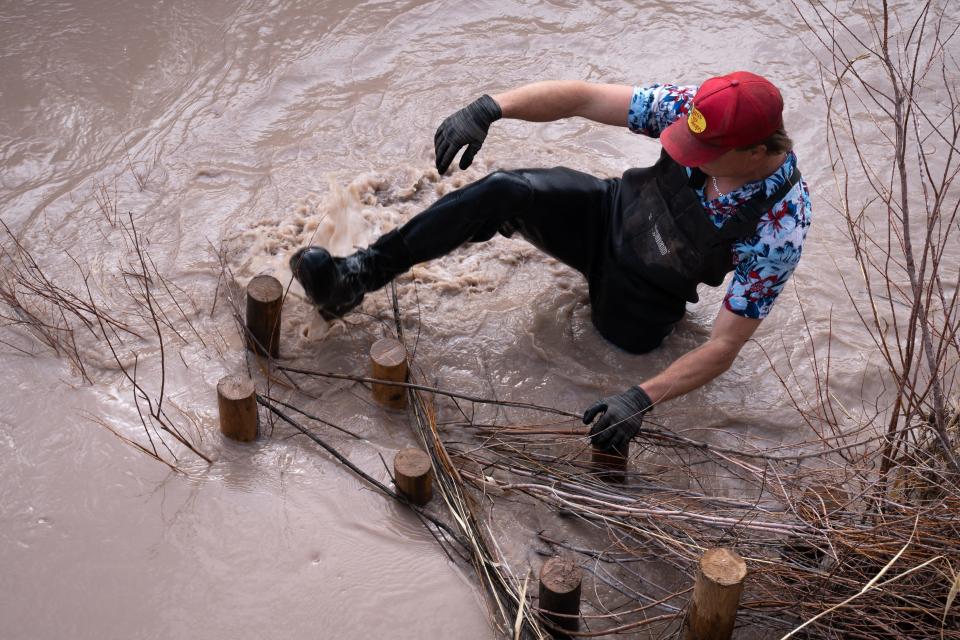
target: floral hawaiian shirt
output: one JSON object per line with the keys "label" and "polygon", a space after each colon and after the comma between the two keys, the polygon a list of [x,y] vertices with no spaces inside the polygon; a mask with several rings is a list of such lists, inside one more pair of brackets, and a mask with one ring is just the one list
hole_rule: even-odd
{"label": "floral hawaiian shirt", "polygon": [[[761,319],[768,315],[776,298],[793,272],[800,258],[802,246],[811,221],[811,205],[807,185],[802,180],[761,217],[755,235],[733,244],[732,261],[735,269],[723,303],[731,312],[748,318]],[[628,116],[628,126],[634,132],[657,138],[666,127],[677,119],[686,115],[698,87],[666,84],[655,84],[635,88]],[[797,161],[792,151],[776,172],[764,179],[748,183],[715,200],[707,200],[703,189],[699,191],[703,205],[714,224],[720,229],[735,211],[738,206],[763,190],[765,195],[773,193],[788,179]]]}

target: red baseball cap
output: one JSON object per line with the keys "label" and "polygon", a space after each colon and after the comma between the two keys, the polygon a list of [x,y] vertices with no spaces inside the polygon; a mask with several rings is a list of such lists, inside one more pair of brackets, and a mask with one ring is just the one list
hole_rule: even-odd
{"label": "red baseball cap", "polygon": [[695,167],[711,161],[733,149],[759,143],[782,127],[783,100],[779,90],[765,78],[749,72],[739,71],[727,75],[708,79],[699,88],[694,97],[687,117],[678,119],[663,131],[660,138],[664,148],[673,159],[684,166]]}

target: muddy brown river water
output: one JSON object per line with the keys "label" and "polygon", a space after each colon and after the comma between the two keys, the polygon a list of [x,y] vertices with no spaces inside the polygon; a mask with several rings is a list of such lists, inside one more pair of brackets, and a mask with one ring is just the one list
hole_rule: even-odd
{"label": "muddy brown river water", "polygon": [[[545,124],[498,122],[473,167],[440,178],[433,169],[432,134],[442,118],[479,95],[540,79],[567,78],[633,84],[657,81],[694,82],[736,69],[752,69],[776,81],[786,99],[785,120],[814,199],[814,219],[800,267],[770,316],[729,373],[664,410],[662,419],[677,431],[694,433],[702,424],[725,425],[732,436],[777,444],[808,438],[771,366],[795,366],[789,382],[801,394],[812,386],[807,345],[832,333],[836,397],[854,412],[880,385],[868,340],[835,273],[852,268],[837,213],[829,205],[834,189],[824,146],[823,102],[810,37],[789,1],[631,2],[326,2],[233,0],[132,2],[34,0],[0,5],[0,217],[52,278],[77,291],[88,273],[98,296],[121,307],[130,243],[122,228],[132,220],[158,273],[171,282],[184,306],[162,361],[155,343],[131,341],[120,357],[154,395],[163,372],[165,398],[201,432],[211,465],[184,456],[186,473],[176,473],[124,443],[107,428],[143,440],[134,393],[106,347],[89,333],[77,332],[89,380],[71,362],[15,327],[0,328],[0,637],[8,639],[87,638],[493,638],[474,576],[450,562],[417,520],[351,475],[320,450],[280,427],[250,446],[223,441],[217,432],[216,381],[247,366],[223,289],[267,272],[288,283],[287,255],[304,243],[325,244],[342,254],[397,225],[446,192],[498,167],[561,165],[610,176],[656,159],[660,145],[620,129],[576,120]],[[607,345],[591,327],[583,278],[516,239],[499,238],[418,267],[398,284],[405,312],[416,318],[417,356],[429,379],[446,388],[580,411],[599,396],[645,379],[706,338],[723,290],[706,291],[662,349],[635,357]],[[311,311],[294,283],[286,302],[282,337],[284,358],[316,369],[363,372],[370,343],[387,332],[388,296],[373,294],[355,317],[328,326]],[[366,439],[329,436],[359,467],[388,482],[380,457],[415,443],[407,415],[374,407],[361,386],[344,383],[316,385],[311,407]],[[524,559],[526,535],[506,529],[513,557]],[[219,256],[223,256],[232,281],[223,281]]]}

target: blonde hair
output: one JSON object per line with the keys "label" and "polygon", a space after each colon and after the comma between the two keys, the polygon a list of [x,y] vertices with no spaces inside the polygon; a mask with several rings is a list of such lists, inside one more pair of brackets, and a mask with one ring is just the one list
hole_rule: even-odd
{"label": "blonde hair", "polygon": [[793,145],[793,141],[786,132],[784,128],[781,127],[768,137],[754,144],[738,147],[737,150],[742,151],[750,150],[760,145],[765,145],[767,155],[775,155],[792,151]]}

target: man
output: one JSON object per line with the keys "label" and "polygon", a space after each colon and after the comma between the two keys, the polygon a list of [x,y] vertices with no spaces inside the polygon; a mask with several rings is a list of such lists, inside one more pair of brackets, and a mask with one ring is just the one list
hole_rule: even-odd
{"label": "man", "polygon": [[686,302],[697,302],[697,284],[721,285],[728,271],[735,271],[708,341],[674,361],[661,374],[588,407],[583,418],[586,425],[602,414],[590,430],[593,445],[619,451],[640,431],[643,415],[655,405],[698,388],[728,369],[769,310],[797,263],[810,219],[809,195],[797,169],[791,141],[783,129],[781,94],[768,80],[746,71],[709,79],[698,87],[663,85],[636,87],[561,81],[540,82],[479,99],[447,118],[435,133],[437,171],[444,173],[458,152],[466,147],[459,164],[465,170],[481,147],[491,124],[502,117],[539,122],[578,116],[660,138],[664,151],[654,167],[627,170],[621,178],[601,179],[565,168],[498,171],[442,198],[400,228],[380,237],[372,246],[345,258],[334,258],[319,246],[300,249],[290,260],[291,269],[325,318],[339,317],[359,304],[366,292],[376,290],[417,263],[444,255],[468,241],[486,241],[498,232],[508,236],[516,231],[541,249],[581,272],[587,278],[593,324],[607,340],[626,350],[640,354],[658,346],[684,313]]}

